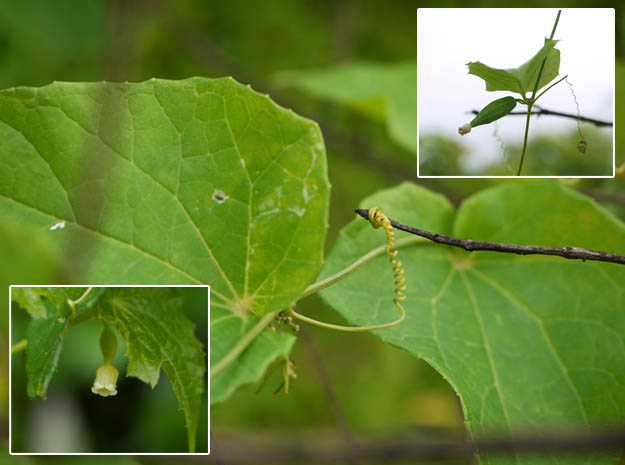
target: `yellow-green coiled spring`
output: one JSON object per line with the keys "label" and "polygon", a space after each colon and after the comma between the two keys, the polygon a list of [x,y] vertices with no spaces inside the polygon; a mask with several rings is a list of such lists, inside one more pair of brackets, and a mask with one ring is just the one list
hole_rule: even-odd
{"label": "yellow-green coiled spring", "polygon": [[403,292],[406,288],[404,273],[401,261],[397,259],[398,250],[392,250],[395,246],[395,235],[393,227],[389,218],[385,215],[380,207],[374,207],[369,210],[369,221],[375,229],[382,227],[386,233],[386,245],[385,250],[393,269],[395,289],[395,295],[393,302],[401,312],[401,316],[398,322],[401,322],[405,316],[405,311],[400,302],[406,300],[406,296]]}
{"label": "yellow-green coiled spring", "polygon": [[386,234],[386,238],[385,253],[389,256],[389,260],[393,267],[395,287],[395,295],[393,302],[400,311],[400,316],[397,320],[387,323],[364,326],[345,326],[322,322],[300,314],[293,308],[283,311],[284,316],[294,318],[307,323],[323,327],[342,331],[355,332],[371,331],[394,327],[402,322],[405,318],[405,310],[400,302],[405,300],[406,297],[403,292],[406,288],[403,268],[401,262],[397,258],[398,251],[394,250],[395,244],[395,236],[393,227],[390,220],[382,211],[380,207],[376,207],[369,210],[369,220],[374,228],[384,227]]}

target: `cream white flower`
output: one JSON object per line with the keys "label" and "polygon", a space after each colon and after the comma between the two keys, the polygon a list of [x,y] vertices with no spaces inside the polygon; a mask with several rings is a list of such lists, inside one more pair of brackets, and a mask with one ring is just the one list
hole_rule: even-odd
{"label": "cream white flower", "polygon": [[470,123],[468,123],[458,128],[458,131],[461,136],[471,132],[471,127]]}
{"label": "cream white flower", "polygon": [[94,394],[98,394],[104,397],[113,396],[117,394],[116,383],[118,376],[118,371],[113,365],[106,363],[97,369],[96,378],[91,389]]}

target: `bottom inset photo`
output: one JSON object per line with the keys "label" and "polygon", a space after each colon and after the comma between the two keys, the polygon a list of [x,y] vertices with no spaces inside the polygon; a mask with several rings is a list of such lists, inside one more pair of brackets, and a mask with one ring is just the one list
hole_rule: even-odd
{"label": "bottom inset photo", "polygon": [[10,286],[10,418],[9,441],[11,454],[207,454],[209,450],[208,356],[210,292],[208,286]]}

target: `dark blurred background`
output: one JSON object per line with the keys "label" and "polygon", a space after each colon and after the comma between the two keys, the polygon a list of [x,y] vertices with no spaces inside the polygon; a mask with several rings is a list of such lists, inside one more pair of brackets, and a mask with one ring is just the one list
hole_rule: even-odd
{"label": "dark blurred background", "polygon": [[[326,142],[332,193],[327,250],[331,249],[339,230],[354,218],[353,210],[364,196],[408,179],[445,194],[455,205],[476,191],[502,181],[497,179],[465,180],[416,180],[416,153],[395,141],[388,131],[384,108],[371,110],[378,103],[384,107],[384,98],[369,102],[367,108],[316,97],[300,89],[274,85],[276,73],[288,70],[329,69],[345,63],[372,62],[382,66],[416,60],[416,11],[418,7],[499,7],[495,2],[317,1],[270,0],[265,2],[135,0],[115,1],[93,0],[4,0],[0,9],[0,87],[45,85],[53,81],[140,81],[153,77],[177,79],[192,76],[231,76],[261,92],[268,92],[276,102],[320,123]],[[211,410],[212,451],[211,463],[218,463],[220,450],[235,449],[241,444],[261,443],[266,451],[289,443],[317,449],[358,440],[428,437],[442,433],[463,433],[463,419],[458,399],[448,384],[429,365],[366,334],[351,335],[306,326],[293,351],[298,377],[288,395],[273,393],[282,380],[277,371],[258,394],[258,386],[248,386]],[[140,424],[126,425],[123,433],[169,439],[179,433],[179,418],[165,414],[176,400],[160,385],[156,393],[136,395],[151,403],[137,406]],[[625,219],[624,175],[614,180],[590,179],[574,183],[574,187],[600,200],[610,210]],[[428,141],[432,172],[459,165],[463,155],[452,139],[437,135]],[[625,9],[617,10],[617,113],[624,113],[623,92],[625,81]],[[560,133],[532,141],[531,149],[557,170],[561,162]],[[2,284],[38,278],[24,254],[13,267],[3,264]],[[299,310],[323,320],[342,321],[315,296],[302,302]],[[0,385],[3,437],[8,438],[8,383],[5,378]],[[51,385],[61,388],[66,378],[74,376],[72,354],[63,353],[68,359]],[[617,129],[617,163],[623,163],[625,137]],[[523,7],[558,6],[551,2],[509,2],[507,6]],[[608,2],[569,2],[568,7],[610,7]],[[87,441],[97,443],[99,431],[81,430]],[[2,259],[17,253],[8,245],[0,246]],[[82,394],[70,394],[74,402],[83,403]],[[6,350],[0,358],[5,368],[8,364]],[[9,339],[4,318],[2,339]],[[39,463],[35,458],[15,463]],[[116,426],[107,424],[101,428],[115,430]],[[178,463],[173,456],[167,463]]]}

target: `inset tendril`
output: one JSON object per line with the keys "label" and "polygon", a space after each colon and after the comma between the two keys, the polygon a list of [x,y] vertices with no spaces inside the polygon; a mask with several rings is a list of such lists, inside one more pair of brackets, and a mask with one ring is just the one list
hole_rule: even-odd
{"label": "inset tendril", "polygon": [[586,153],[587,143],[582,135],[581,124],[581,114],[579,104],[571,82],[569,82],[567,77],[565,77],[565,81],[569,87],[574,100],[576,106],[577,120],[577,126],[580,139],[579,143],[577,147],[578,151],[582,153]]}

